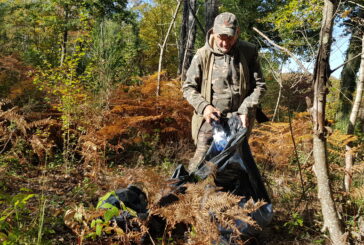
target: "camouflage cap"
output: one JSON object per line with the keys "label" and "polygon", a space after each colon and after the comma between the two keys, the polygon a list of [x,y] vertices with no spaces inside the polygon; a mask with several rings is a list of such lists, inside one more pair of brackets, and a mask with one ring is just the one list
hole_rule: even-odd
{"label": "camouflage cap", "polygon": [[225,12],[220,14],[215,18],[213,28],[213,32],[216,34],[220,34],[218,35],[225,34],[230,36],[234,36],[236,33],[238,26],[238,22],[236,17],[234,14],[227,12]]}

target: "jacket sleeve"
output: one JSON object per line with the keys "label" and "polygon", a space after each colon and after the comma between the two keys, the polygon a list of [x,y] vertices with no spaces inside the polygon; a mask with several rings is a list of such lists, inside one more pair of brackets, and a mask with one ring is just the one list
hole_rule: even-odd
{"label": "jacket sleeve", "polygon": [[187,100],[194,108],[197,113],[201,115],[202,115],[205,108],[205,107],[210,104],[205,100],[201,94],[202,76],[202,60],[201,55],[197,52],[193,58],[190,66],[188,70],[186,75],[186,79],[184,82],[182,87],[183,91],[183,95]]}
{"label": "jacket sleeve", "polygon": [[263,95],[265,94],[266,88],[265,82],[262,73],[258,57],[258,53],[256,47],[255,50],[253,57],[247,62],[250,63],[249,69],[250,71],[250,76],[249,80],[250,84],[250,91],[248,92],[248,96],[244,99],[238,110],[238,113],[244,115],[248,115],[250,110],[256,108],[259,104]]}

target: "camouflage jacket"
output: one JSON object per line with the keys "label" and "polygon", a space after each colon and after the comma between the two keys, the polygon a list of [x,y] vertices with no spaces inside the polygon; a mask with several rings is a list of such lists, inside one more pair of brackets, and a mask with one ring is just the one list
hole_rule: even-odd
{"label": "camouflage jacket", "polygon": [[208,36],[205,46],[199,49],[193,58],[190,66],[187,72],[183,87],[184,96],[190,104],[194,107],[195,111],[192,120],[192,136],[196,143],[197,134],[204,120],[202,115],[206,106],[210,104],[220,110],[223,114],[227,114],[236,112],[239,114],[245,114],[250,117],[254,117],[255,109],[259,104],[260,100],[266,89],[262,74],[258,60],[258,53],[256,48],[253,44],[239,40],[227,54],[223,54],[217,51],[213,47],[213,38]]}

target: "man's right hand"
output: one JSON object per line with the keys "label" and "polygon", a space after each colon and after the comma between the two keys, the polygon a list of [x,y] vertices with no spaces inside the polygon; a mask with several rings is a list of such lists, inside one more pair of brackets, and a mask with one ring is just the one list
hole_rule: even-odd
{"label": "man's right hand", "polygon": [[203,112],[203,116],[205,120],[209,123],[211,123],[211,120],[215,120],[218,121],[221,114],[221,112],[214,107],[210,105],[206,106]]}

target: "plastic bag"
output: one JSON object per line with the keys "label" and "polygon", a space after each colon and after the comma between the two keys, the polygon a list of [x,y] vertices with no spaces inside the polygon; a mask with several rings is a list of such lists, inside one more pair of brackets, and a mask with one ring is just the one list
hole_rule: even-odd
{"label": "plastic bag", "polygon": [[226,131],[219,121],[212,120],[213,134],[213,144],[215,147],[217,149],[215,150],[220,152],[224,150],[230,139],[230,136]]}

